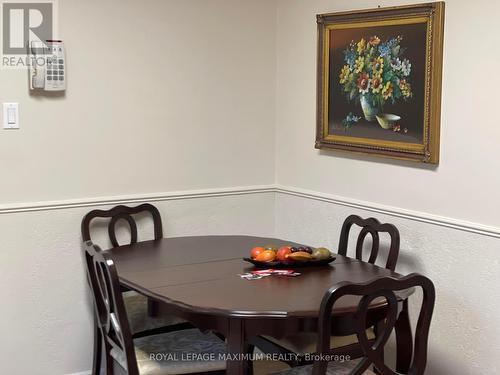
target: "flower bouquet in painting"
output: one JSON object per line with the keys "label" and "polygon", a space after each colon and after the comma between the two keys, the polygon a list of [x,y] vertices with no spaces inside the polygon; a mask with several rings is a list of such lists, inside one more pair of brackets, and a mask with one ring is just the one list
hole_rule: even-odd
{"label": "flower bouquet in painting", "polygon": [[[382,41],[376,36],[372,36],[368,39],[362,38],[358,42],[352,41],[344,51],[344,60],[345,64],[340,70],[339,81],[342,90],[346,95],[349,101],[359,101],[365,119],[370,122],[377,121],[383,129],[396,129],[401,116],[381,112],[387,102],[394,104],[400,100],[408,100],[412,98],[412,88],[410,84],[411,62],[404,56],[405,48],[401,47],[402,37],[398,36]],[[351,127],[361,118],[350,113],[345,118],[342,123],[346,129]]]}

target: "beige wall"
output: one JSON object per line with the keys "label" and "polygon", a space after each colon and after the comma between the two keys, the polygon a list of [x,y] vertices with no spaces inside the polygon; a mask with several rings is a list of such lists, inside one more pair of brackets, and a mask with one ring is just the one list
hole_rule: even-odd
{"label": "beige wall", "polygon": [[218,0],[145,0],[108,1],[96,0],[59,0],[59,30],[67,49],[68,88],[64,98],[29,96],[27,72],[0,70],[0,102],[20,102],[21,131],[0,131],[0,204],[205,188],[265,184],[274,182],[275,21],[275,3],[270,1]]}
{"label": "beige wall", "polygon": [[441,161],[438,167],[371,157],[364,157],[314,149],[315,130],[316,48],[316,33],[315,15],[320,13],[413,3],[419,1],[321,0],[279,0],[278,4],[277,127],[277,183],[397,207],[500,227],[500,201],[497,197],[500,184],[498,142],[500,135],[497,112],[498,100],[492,89],[500,85],[500,76],[495,74],[500,54],[496,46],[500,44],[500,36],[497,17],[500,11],[500,3],[487,0],[470,1],[450,0],[446,2],[441,148]]}
{"label": "beige wall", "polygon": [[[315,150],[316,31],[315,14],[320,13],[411,3],[417,1],[321,0],[278,0],[277,125],[277,183],[294,194],[278,194],[276,198],[275,229],[276,236],[316,245],[326,245],[336,249],[342,219],[353,212],[364,217],[375,216],[381,220],[396,224],[401,233],[401,249],[397,270],[403,273],[420,272],[433,279],[437,290],[436,311],[431,328],[428,375],[491,375],[500,373],[500,363],[496,354],[500,349],[499,329],[500,265],[500,227],[498,194],[500,187],[498,143],[500,128],[497,114],[498,98],[490,89],[500,84],[500,78],[495,73],[499,59],[500,31],[497,17],[500,12],[499,2],[483,0],[476,1],[450,0],[446,2],[446,15],[442,113],[441,162],[436,168],[412,163]],[[470,227],[490,226],[490,237],[467,232],[468,224],[460,220],[475,222]],[[452,222],[461,223],[453,230]]]}

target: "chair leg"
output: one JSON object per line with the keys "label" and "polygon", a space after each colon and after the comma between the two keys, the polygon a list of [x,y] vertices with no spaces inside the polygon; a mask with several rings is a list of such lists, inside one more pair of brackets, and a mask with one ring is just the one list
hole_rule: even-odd
{"label": "chair leg", "polygon": [[[376,337],[379,337],[379,335],[383,334],[386,327],[385,326],[385,321],[380,321],[376,323],[374,327],[374,332]],[[380,358],[383,363],[384,361],[384,353],[383,348],[380,355]],[[375,366],[373,369],[375,374],[381,374],[381,373]]]}
{"label": "chair leg", "polygon": [[93,356],[92,375],[100,375],[101,369],[102,347],[102,338],[100,329],[97,323],[97,319],[94,314],[94,339]]}
{"label": "chair leg", "polygon": [[397,349],[397,359],[396,370],[398,373],[407,374],[409,370],[411,363],[413,351],[413,338],[410,321],[409,312],[408,300],[403,301],[403,307],[395,326]]}

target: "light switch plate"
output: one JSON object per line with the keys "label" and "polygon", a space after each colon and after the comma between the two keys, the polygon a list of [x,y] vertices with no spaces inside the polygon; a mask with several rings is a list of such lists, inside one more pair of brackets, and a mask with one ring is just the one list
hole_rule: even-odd
{"label": "light switch plate", "polygon": [[3,128],[6,129],[19,129],[19,107],[18,103],[3,103]]}

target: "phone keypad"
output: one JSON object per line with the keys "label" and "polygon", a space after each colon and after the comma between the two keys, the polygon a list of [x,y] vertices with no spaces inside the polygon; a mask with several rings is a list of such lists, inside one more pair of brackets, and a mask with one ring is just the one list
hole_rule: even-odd
{"label": "phone keypad", "polygon": [[47,80],[50,81],[63,81],[64,79],[64,61],[63,59],[59,59],[56,57],[52,57],[54,58],[48,58],[47,61]]}

